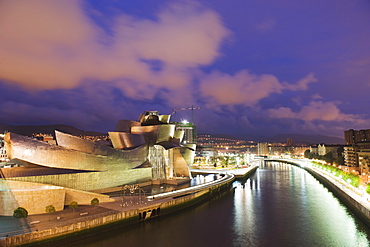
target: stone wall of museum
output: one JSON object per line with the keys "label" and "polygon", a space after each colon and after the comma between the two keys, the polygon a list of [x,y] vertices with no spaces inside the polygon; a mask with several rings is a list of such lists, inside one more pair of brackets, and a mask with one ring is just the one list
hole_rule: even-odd
{"label": "stone wall of museum", "polygon": [[0,194],[0,215],[7,216],[12,216],[15,209],[21,207],[26,208],[29,214],[45,213],[45,208],[49,205],[53,205],[57,211],[63,210],[64,206],[65,196],[65,189],[61,187],[57,186],[44,186],[36,185],[32,183],[27,183],[15,181],[0,180],[1,187]]}
{"label": "stone wall of museum", "polygon": [[67,174],[49,175],[41,176],[19,177],[8,178],[8,179],[15,180],[31,182],[54,185],[70,188],[89,191],[113,187],[120,186],[123,184],[127,184],[138,183],[148,181],[152,179],[152,168],[141,168],[137,169],[133,169],[120,171],[92,172],[78,173]]}

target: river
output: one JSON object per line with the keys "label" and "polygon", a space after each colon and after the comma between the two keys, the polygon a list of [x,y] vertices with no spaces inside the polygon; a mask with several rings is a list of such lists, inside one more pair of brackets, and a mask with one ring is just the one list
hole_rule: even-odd
{"label": "river", "polygon": [[200,205],[172,215],[164,216],[124,228],[93,236],[64,246],[87,246],[92,247],[105,246],[176,247],[203,246],[230,247],[259,246],[263,247],[282,246],[306,246],[349,247],[370,246],[370,230],[358,219],[329,191],[311,175],[301,168],[281,163],[272,162],[261,166],[248,180],[234,182],[234,193],[230,193],[208,201]]}

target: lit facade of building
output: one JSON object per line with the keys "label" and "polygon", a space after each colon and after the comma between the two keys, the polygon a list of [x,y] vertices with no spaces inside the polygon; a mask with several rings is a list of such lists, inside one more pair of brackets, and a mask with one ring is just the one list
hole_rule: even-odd
{"label": "lit facade of building", "polygon": [[6,162],[8,159],[7,153],[5,148],[3,136],[2,134],[0,137],[0,162]]}
{"label": "lit facade of building", "polygon": [[258,143],[257,146],[257,154],[260,156],[265,156],[269,155],[269,150],[268,143]]}
{"label": "lit facade of building", "polygon": [[359,174],[368,176],[370,173],[369,161],[370,145],[370,129],[358,130],[350,129],[344,132],[345,141],[347,146],[344,147],[345,160],[345,164],[348,169],[356,170]]}
{"label": "lit facade of building", "polygon": [[358,172],[359,170],[359,165],[357,151],[358,153],[358,148],[354,146],[345,146],[344,149],[344,158],[345,166],[347,166],[343,169],[348,172]]}
{"label": "lit facade of building", "polygon": [[[160,115],[154,111],[142,113],[138,121],[124,120],[119,121],[114,132],[109,132],[110,140],[110,145],[105,145],[61,132],[55,130],[56,144],[52,144],[13,133],[7,133],[4,138],[7,152],[9,159],[21,167],[2,168],[3,181],[13,181],[13,191],[17,184],[21,189],[23,185],[29,185],[33,188],[46,188],[47,185],[60,187],[67,194],[72,194],[71,189],[82,196],[86,190],[90,192],[133,183],[150,182],[155,184],[166,183],[171,183],[175,184],[179,181],[189,180],[191,176],[189,167],[194,162],[195,144],[181,145],[182,131],[175,130],[175,124],[169,124],[169,115]],[[9,190],[2,190],[0,196],[6,201],[13,200]],[[60,189],[48,190],[50,199],[53,191],[60,193]],[[6,215],[5,208],[0,208],[0,215]],[[48,204],[39,206],[44,210],[47,205],[54,204],[47,200]],[[79,204],[89,204],[90,200],[80,201]],[[105,201],[110,199],[101,195],[101,200]],[[30,214],[35,213],[41,213],[37,210],[31,210]],[[92,194],[93,198],[100,196]],[[63,204],[69,204],[68,199]]]}
{"label": "lit facade of building", "polygon": [[342,148],[344,146],[342,145],[333,145],[319,144],[317,147],[317,154],[321,156],[323,156],[329,153],[333,153],[332,154],[334,158],[338,158],[338,150]]}
{"label": "lit facade of building", "polygon": [[183,144],[192,144],[197,143],[197,126],[192,123],[188,122],[182,122],[176,124],[176,131],[180,131],[183,132],[183,136],[182,141]]}
{"label": "lit facade of building", "polygon": [[348,129],[350,130],[344,131],[344,133],[345,141],[346,145],[351,145],[355,144],[359,142],[369,142],[370,140],[370,129],[360,130]]}

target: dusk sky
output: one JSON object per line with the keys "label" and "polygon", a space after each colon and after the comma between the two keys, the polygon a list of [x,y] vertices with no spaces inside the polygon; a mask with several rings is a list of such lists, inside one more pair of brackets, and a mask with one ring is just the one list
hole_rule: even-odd
{"label": "dusk sky", "polygon": [[[119,119],[137,120],[140,113],[146,110],[157,110],[162,114],[169,114],[176,108],[196,106],[203,109],[194,110],[194,120],[201,133],[222,133],[226,134],[249,133],[270,136],[282,133],[319,134],[342,137],[345,129],[370,129],[370,0],[312,0],[308,1],[286,0],[200,0],[196,1],[128,0],[85,0],[0,0],[0,123],[24,125],[67,124],[86,130],[105,132],[113,129]],[[184,119],[191,120],[191,110],[176,113],[176,120]]]}

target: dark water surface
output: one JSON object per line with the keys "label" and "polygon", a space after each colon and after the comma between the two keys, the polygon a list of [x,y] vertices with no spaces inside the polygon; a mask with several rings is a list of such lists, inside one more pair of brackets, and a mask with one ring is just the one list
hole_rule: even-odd
{"label": "dark water surface", "polygon": [[64,246],[87,246],[91,247],[104,246],[145,246],[172,247],[211,246],[260,246],[264,247],[279,246],[333,246],[354,247],[370,245],[370,230],[359,220],[330,192],[307,172],[297,167],[280,163],[268,163],[258,169],[254,175],[244,183],[239,181],[234,182],[235,192],[211,200],[200,205],[172,215],[164,216],[138,224],[98,235]]}

